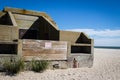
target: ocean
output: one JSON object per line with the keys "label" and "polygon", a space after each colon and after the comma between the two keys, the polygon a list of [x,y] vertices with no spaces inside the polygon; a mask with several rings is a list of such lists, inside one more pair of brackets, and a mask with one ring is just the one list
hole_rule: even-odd
{"label": "ocean", "polygon": [[94,46],[94,48],[99,48],[110,49],[120,49],[120,47],[110,46]]}

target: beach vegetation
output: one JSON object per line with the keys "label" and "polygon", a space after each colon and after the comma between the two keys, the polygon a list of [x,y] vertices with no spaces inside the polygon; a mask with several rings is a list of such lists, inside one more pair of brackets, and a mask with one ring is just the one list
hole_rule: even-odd
{"label": "beach vegetation", "polygon": [[8,60],[5,60],[3,64],[4,71],[8,74],[16,74],[23,70],[24,70],[24,60],[20,58],[21,59],[16,59],[12,61]]}
{"label": "beach vegetation", "polygon": [[32,67],[31,65],[32,69],[31,67],[32,71],[38,72],[42,72],[48,68],[49,62],[46,60],[32,60],[31,64],[32,62]]}

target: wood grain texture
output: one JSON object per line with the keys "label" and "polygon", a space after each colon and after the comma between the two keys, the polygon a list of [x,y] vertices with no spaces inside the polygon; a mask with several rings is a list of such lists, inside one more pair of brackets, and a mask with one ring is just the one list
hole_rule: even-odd
{"label": "wood grain texture", "polygon": [[23,40],[23,46],[22,50],[23,56],[34,56],[44,58],[51,60],[63,60],[67,59],[67,42],[59,41],[54,41],[40,40]]}

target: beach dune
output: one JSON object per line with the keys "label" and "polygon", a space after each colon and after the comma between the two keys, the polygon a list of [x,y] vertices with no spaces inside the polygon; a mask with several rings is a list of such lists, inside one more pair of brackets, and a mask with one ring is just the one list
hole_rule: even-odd
{"label": "beach dune", "polygon": [[5,75],[2,73],[0,73],[0,80],[120,80],[120,49],[105,49],[95,48],[94,51],[94,63],[92,68],[86,68],[88,67],[80,68],[73,68],[75,69],[71,68],[67,69],[49,70],[44,71],[46,72],[41,73],[37,73],[30,71],[26,71],[22,72],[19,74],[15,76],[11,76]]}

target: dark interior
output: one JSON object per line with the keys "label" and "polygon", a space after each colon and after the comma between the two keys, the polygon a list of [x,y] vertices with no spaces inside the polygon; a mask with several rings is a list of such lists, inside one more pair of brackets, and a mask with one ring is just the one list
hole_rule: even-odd
{"label": "dark interior", "polygon": [[79,38],[77,39],[76,43],[80,43],[91,44],[91,39],[89,39],[82,33],[81,33]]}
{"label": "dark interior", "polygon": [[0,44],[0,54],[17,54],[17,44]]}
{"label": "dark interior", "polygon": [[6,14],[1,17],[0,18],[0,24],[3,25],[13,25],[9,15],[8,14],[7,12]]}
{"label": "dark interior", "polygon": [[71,53],[83,53],[90,54],[91,52],[91,47],[89,46],[71,46]]}
{"label": "dark interior", "polygon": [[19,29],[19,38],[22,39],[37,39],[37,32],[38,34],[37,30],[24,29]]}
{"label": "dark interior", "polygon": [[31,25],[29,29],[19,29],[19,38],[22,39],[31,39],[46,40],[59,40],[59,31],[54,28],[51,24],[48,24],[50,23],[43,18],[44,17],[39,17],[39,19],[38,19]]}

